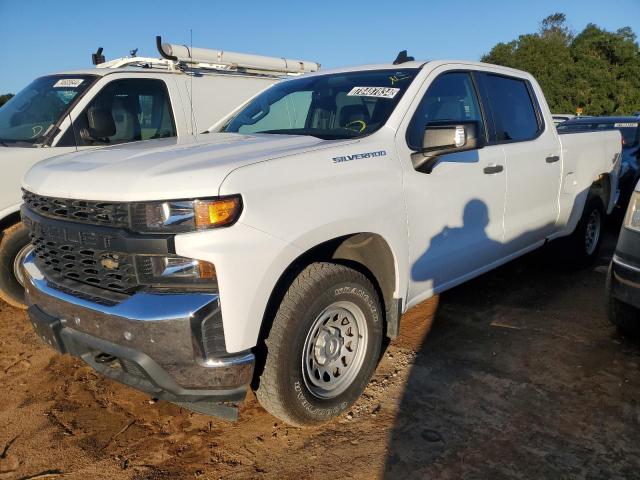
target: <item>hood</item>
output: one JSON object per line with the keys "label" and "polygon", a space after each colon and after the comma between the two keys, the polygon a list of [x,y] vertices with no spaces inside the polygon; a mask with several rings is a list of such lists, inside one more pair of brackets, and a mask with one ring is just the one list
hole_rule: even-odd
{"label": "hood", "polygon": [[326,141],[314,137],[264,134],[248,135],[229,133],[214,133],[201,136],[197,139],[189,137],[151,140],[87,151],[81,151],[49,159],[34,166],[26,175],[23,181],[24,188],[38,194],[49,196],[90,200],[123,201],[160,200],[216,196],[223,180],[234,169],[257,162],[304,152],[333,145],[344,141]]}

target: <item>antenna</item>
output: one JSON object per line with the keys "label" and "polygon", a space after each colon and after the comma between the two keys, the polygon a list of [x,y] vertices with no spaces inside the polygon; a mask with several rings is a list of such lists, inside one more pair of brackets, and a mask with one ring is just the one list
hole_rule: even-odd
{"label": "antenna", "polygon": [[401,64],[404,63],[415,60],[413,56],[409,56],[408,57],[407,50],[402,50],[404,51],[400,51],[393,63],[395,65]]}
{"label": "antenna", "polygon": [[103,49],[104,48],[100,47],[99,47],[96,53],[92,54],[92,61],[93,65],[97,65],[96,66],[105,62],[105,58],[103,54],[102,55]]}

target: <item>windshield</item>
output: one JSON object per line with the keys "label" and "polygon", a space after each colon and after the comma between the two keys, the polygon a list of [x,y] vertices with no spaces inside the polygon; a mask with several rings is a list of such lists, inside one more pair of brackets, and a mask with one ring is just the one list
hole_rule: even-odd
{"label": "windshield", "polygon": [[628,122],[624,121],[618,122],[601,122],[596,121],[588,123],[570,123],[566,122],[556,127],[560,131],[574,132],[587,131],[611,130],[615,129],[620,131],[623,139],[623,145],[627,148],[637,145],[639,140],[638,136],[639,132],[638,125],[640,123],[632,121]]}
{"label": "windshield", "polygon": [[312,76],[287,81],[274,85],[254,99],[221,129],[225,132],[300,135],[309,135],[324,139],[356,138],[370,134],[382,127],[417,73],[416,69],[364,71]]}
{"label": "windshield", "polygon": [[65,114],[80,95],[93,81],[95,77],[90,75],[82,75],[64,76],[56,75],[42,77],[35,80],[4,105],[0,109],[0,141],[4,144],[17,144],[24,143],[31,145],[38,143],[48,134],[53,125]]}

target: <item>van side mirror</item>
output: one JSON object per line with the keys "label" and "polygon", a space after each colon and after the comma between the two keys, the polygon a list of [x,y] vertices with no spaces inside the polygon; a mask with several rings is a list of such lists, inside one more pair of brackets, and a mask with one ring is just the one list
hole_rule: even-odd
{"label": "van side mirror", "polygon": [[479,135],[480,131],[480,126],[478,121],[465,121],[455,122],[445,121],[443,122],[431,122],[426,125],[423,137],[422,150],[412,155],[412,162],[415,169],[425,173],[431,173],[431,171],[441,156],[453,153],[460,152],[482,148],[484,145],[484,139]]}
{"label": "van side mirror", "polygon": [[87,119],[90,136],[95,139],[99,139],[112,136],[116,133],[116,126],[112,114],[110,110],[102,107],[92,107],[87,110]]}

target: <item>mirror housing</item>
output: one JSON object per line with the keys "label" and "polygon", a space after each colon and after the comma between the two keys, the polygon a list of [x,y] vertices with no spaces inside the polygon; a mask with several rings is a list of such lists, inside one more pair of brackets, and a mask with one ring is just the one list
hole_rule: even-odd
{"label": "mirror housing", "polygon": [[110,109],[99,107],[92,107],[87,110],[87,119],[90,136],[93,138],[98,139],[113,136],[116,132],[116,126]]}
{"label": "mirror housing", "polygon": [[480,131],[480,125],[478,121],[460,121],[458,122],[446,121],[440,122],[433,122],[426,124],[424,132],[422,150],[412,155],[412,162],[415,169],[425,173],[430,173],[441,156],[449,154],[482,148],[484,145],[484,139],[479,135]]}

